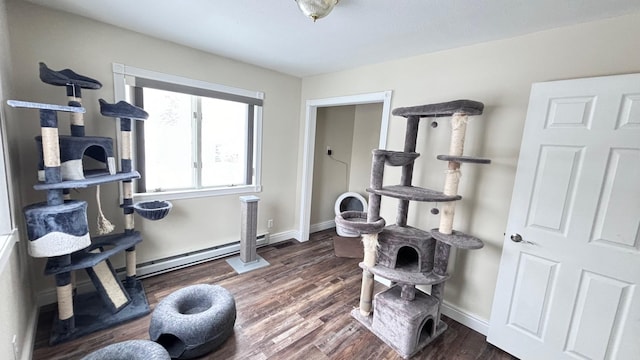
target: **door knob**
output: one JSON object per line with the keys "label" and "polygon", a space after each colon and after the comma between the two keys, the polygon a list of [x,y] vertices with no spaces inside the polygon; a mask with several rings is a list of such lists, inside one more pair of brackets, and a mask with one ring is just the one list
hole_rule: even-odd
{"label": "door knob", "polygon": [[511,235],[510,238],[513,242],[518,243],[526,244],[535,245],[534,243],[523,239],[521,235],[517,233],[515,233]]}
{"label": "door knob", "polygon": [[510,239],[514,242],[518,243],[523,241],[522,236],[520,234],[516,233],[510,236]]}

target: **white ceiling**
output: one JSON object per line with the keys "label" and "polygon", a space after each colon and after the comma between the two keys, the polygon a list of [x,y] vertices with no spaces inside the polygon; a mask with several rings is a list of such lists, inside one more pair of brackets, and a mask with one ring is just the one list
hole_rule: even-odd
{"label": "white ceiling", "polygon": [[314,23],[309,19],[304,17],[292,0],[37,0],[26,0],[40,5],[72,13],[226,57],[300,77],[330,72],[483,42],[584,22],[613,17],[640,11],[640,1],[636,0],[342,0],[329,16]]}

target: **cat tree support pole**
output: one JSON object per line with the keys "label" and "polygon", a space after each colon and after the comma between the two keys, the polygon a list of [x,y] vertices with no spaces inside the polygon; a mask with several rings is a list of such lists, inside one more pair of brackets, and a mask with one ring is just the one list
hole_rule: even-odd
{"label": "cat tree support pole", "polygon": [[[452,130],[450,147],[449,152],[449,156],[462,156],[463,152],[468,116],[463,113],[454,113],[451,119]],[[458,195],[458,186],[461,175],[459,162],[449,161],[446,173],[445,184],[443,194],[450,196],[454,196]],[[437,240],[435,256],[434,273],[442,276],[446,275],[451,246]],[[440,219],[439,232],[443,234],[451,234],[455,211],[456,201],[445,202],[442,210]],[[435,297],[442,303],[444,292],[444,282],[432,286],[431,295]]]}
{"label": "cat tree support pole", "polygon": [[[363,316],[369,316],[372,310],[372,301],[374,286],[374,275],[365,269],[363,269],[363,274],[361,291],[359,308],[360,312]],[[362,239],[364,246],[364,264],[368,267],[374,267],[375,265],[378,242],[378,234],[363,234]]]}
{"label": "cat tree support pole", "polygon": [[[374,286],[374,275],[367,270],[363,268],[363,275],[359,309],[362,316],[369,316],[371,312]],[[415,152],[417,143],[417,136],[420,116],[409,116],[407,119],[407,125],[405,133],[405,142],[403,151],[409,153]],[[363,234],[364,256],[363,261],[367,268],[375,266],[378,243],[378,234]],[[371,177],[371,189],[382,189],[382,184],[385,160],[384,155],[374,152]],[[381,203],[381,196],[372,193],[369,197],[369,205],[367,217],[367,222],[371,223],[376,221],[380,218],[379,211]],[[409,204],[409,200],[398,200],[398,210],[396,220],[396,225],[402,227],[406,226]],[[413,164],[407,164],[402,167],[401,185],[406,186],[410,186],[412,182],[413,172]],[[403,299],[412,300],[415,296],[414,292],[415,287],[410,285],[403,286],[402,295]]]}
{"label": "cat tree support pole", "polygon": [[[362,316],[370,316],[372,309],[372,302],[374,286],[374,275],[366,269],[375,266],[378,243],[378,234],[362,234],[362,238],[364,253],[363,263],[367,266],[363,270],[359,309]],[[372,168],[370,182],[371,189],[381,189],[384,170],[384,155],[374,152],[372,163]],[[379,211],[381,202],[381,196],[370,192],[369,199],[369,204],[367,214],[367,223],[378,221],[380,217]]]}
{"label": "cat tree support pole", "polygon": [[[56,111],[40,109],[40,120],[42,140],[43,156],[46,183],[56,183],[61,182],[61,170],[57,115]],[[71,272],[64,272],[55,275],[56,288],[56,292],[58,303],[58,318],[63,331],[72,331],[75,327],[73,304],[73,288],[71,278]],[[49,190],[47,193],[47,204],[51,206],[63,204],[64,200],[62,190]],[[61,266],[68,266],[71,262],[71,256],[68,254],[55,257],[53,261],[57,263]]]}
{"label": "cat tree support pole", "polygon": [[[81,137],[85,135],[84,117],[84,113],[80,112],[70,112],[70,129],[71,135]],[[69,84],[66,87],[69,106],[78,107],[82,107],[81,89],[79,85]],[[72,292],[75,292],[76,284],[76,279],[75,272],[71,272],[71,280]],[[69,189],[64,189],[63,192],[64,200],[71,200]]]}
{"label": "cat tree support pole", "polygon": [[[131,134],[132,124],[132,120],[128,118],[120,118],[121,148],[121,172],[132,172],[132,138]],[[133,232],[134,228],[133,190],[132,184],[132,180],[127,180],[122,182],[123,198],[123,208],[125,220],[125,232]],[[136,275],[136,252],[135,245],[125,250],[126,256],[126,276],[128,280],[133,279]]]}
{"label": "cat tree support pole", "polygon": [[[412,153],[416,151],[418,129],[420,117],[418,116],[409,116],[407,119],[407,124],[405,134],[405,142],[403,151],[407,153]],[[402,227],[407,226],[407,219],[409,204],[409,200],[398,200],[398,208],[396,221],[396,225]],[[411,186],[413,174],[413,163],[402,166],[401,185],[406,186]]]}
{"label": "cat tree support pole", "polygon": [[[77,112],[71,112],[70,115],[70,127],[71,135],[79,137],[85,136],[85,131],[84,114]],[[82,107],[82,102],[81,87],[76,84],[67,84],[66,89],[67,90],[68,104],[69,106],[78,107]]]}

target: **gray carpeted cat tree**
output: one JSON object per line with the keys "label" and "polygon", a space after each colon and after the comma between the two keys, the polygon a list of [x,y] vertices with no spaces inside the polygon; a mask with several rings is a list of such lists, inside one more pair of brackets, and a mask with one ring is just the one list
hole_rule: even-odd
{"label": "gray carpeted cat tree", "polygon": [[[478,249],[484,246],[479,239],[452,229],[456,202],[462,198],[458,193],[458,186],[461,174],[460,167],[461,163],[489,164],[490,160],[462,155],[468,117],[482,114],[484,104],[468,100],[458,100],[450,102],[394,109],[393,114],[407,119],[404,151],[373,150],[373,155],[368,211],[364,212],[346,211],[336,217],[336,226],[359,233],[363,236],[364,260],[359,264],[363,271],[363,276],[359,309],[354,309],[351,314],[404,358],[408,358],[417,353],[446,330],[447,326],[440,318],[445,283],[449,277],[447,270],[451,246],[462,249]],[[438,155],[437,159],[448,162],[443,192],[412,186],[414,162],[419,155],[416,151],[418,127],[420,118],[426,118],[451,117],[451,141],[448,155]],[[429,231],[407,226],[407,215],[410,201],[443,203],[439,228]],[[385,220],[380,217],[381,196],[399,199],[396,223],[385,227]],[[397,185],[383,186],[384,166],[402,166],[401,184]],[[390,288],[373,296],[374,274],[389,280],[393,283]],[[415,289],[415,285],[431,285],[431,294],[429,295]],[[431,126],[438,126],[435,120]],[[435,208],[432,213],[440,213]]]}
{"label": "gray carpeted cat tree", "polygon": [[[107,137],[86,136],[81,95],[81,89],[99,89],[102,85],[96,80],[78,74],[68,69],[53,71],[40,62],[40,79],[47,84],[67,87],[68,106],[9,100],[8,104],[13,107],[39,110],[41,136],[36,137],[40,158],[38,169],[39,182],[33,189],[46,191],[47,201],[26,206],[23,210],[26,222],[29,254],[34,257],[48,258],[44,273],[55,277],[58,308],[50,340],[52,345],[82,336],[148,314],[150,310],[142,284],[136,277],[136,245],[143,240],[141,234],[134,230],[133,209],[145,205],[133,204],[132,181],[141,175],[131,167],[131,120],[145,120],[148,116],[144,110],[124,102],[113,104],[100,101],[101,115],[120,119],[120,131],[122,139],[120,171],[116,170],[112,139]],[[103,216],[100,206],[99,185],[121,182],[125,228],[122,233],[104,235],[114,230],[114,226]],[[102,236],[90,237],[87,218],[87,202],[70,199],[69,189],[91,187],[96,186],[98,209],[98,231]],[[97,291],[84,294],[74,294],[73,271],[86,270]],[[108,258],[122,252],[126,253],[126,277],[123,282],[118,279]],[[70,113],[70,135],[58,135],[58,112]],[[140,215],[156,219],[167,214],[167,206],[157,206],[154,201],[150,209],[143,209]]]}

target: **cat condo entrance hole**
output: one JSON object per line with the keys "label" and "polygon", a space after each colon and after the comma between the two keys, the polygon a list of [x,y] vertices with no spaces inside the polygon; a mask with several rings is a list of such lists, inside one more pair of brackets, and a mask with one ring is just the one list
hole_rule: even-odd
{"label": "cat condo entrance hole", "polygon": [[395,268],[400,269],[406,271],[414,271],[416,272],[420,270],[419,263],[420,259],[417,250],[412,247],[408,246],[402,246],[398,251],[396,259],[396,264]]}
{"label": "cat condo entrance hole", "polygon": [[338,197],[335,203],[334,211],[335,209],[335,216],[346,211],[366,211],[367,203],[363,196],[357,193],[353,192],[345,192]]}
{"label": "cat condo entrance hole", "polygon": [[83,173],[85,178],[88,178],[93,176],[111,174],[110,168],[115,168],[115,161],[111,156],[111,161],[107,152],[102,146],[92,145],[85,149],[81,161]]}
{"label": "cat condo entrance hole", "polygon": [[427,341],[428,339],[433,337],[435,333],[435,326],[433,318],[429,317],[430,318],[425,319],[425,321],[421,328],[419,340],[419,342]]}

